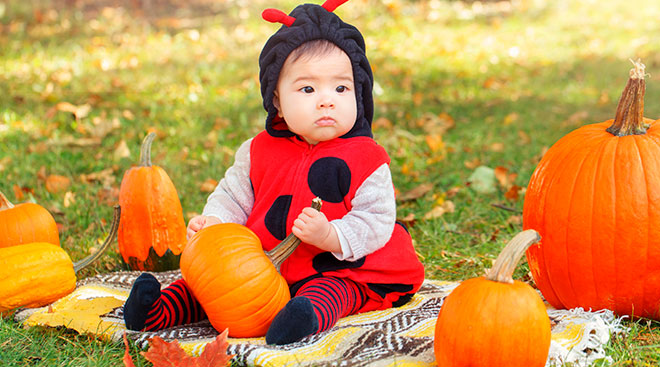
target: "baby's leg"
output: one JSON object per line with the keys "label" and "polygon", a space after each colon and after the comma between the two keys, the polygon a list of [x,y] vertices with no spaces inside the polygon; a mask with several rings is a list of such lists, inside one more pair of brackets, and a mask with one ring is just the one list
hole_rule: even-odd
{"label": "baby's leg", "polygon": [[206,317],[202,307],[193,296],[183,279],[177,280],[161,291],[159,282],[154,276],[148,273],[143,273],[137,279],[133,285],[129,296],[124,305],[124,318],[126,326],[129,330],[152,331],[159,330],[178,325],[200,321]]}
{"label": "baby's leg", "polygon": [[358,284],[348,279],[329,277],[323,277],[310,280],[301,287],[296,294],[276,316],[267,333],[265,341],[269,344],[288,344],[299,340],[306,336],[327,330],[334,326],[339,318],[353,314],[362,307],[366,298],[364,293]]}

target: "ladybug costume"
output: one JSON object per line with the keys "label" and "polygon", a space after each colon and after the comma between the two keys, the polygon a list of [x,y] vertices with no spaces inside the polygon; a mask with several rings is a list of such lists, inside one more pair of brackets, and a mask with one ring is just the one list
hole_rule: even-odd
{"label": "ladybug costume", "polygon": [[[298,6],[288,15],[278,10],[268,9],[262,13],[265,20],[284,24],[266,43],[259,58],[261,90],[264,107],[267,113],[265,130],[242,145],[237,152],[235,162],[208,200],[203,214],[246,225],[259,236],[265,250],[270,250],[286,237],[299,213],[317,196],[323,200],[322,212],[335,228],[341,243],[342,254],[326,252],[303,242],[282,265],[280,271],[290,286],[292,299],[275,318],[266,336],[268,344],[286,344],[332,327],[338,318],[356,313],[399,306],[407,302],[420,287],[424,278],[423,266],[416,256],[409,233],[401,224],[395,222],[394,192],[389,171],[389,156],[372,138],[371,123],[373,115],[373,76],[365,51],[364,40],[358,29],[342,21],[332,10],[347,0],[328,0],[323,5],[307,4]],[[285,120],[279,116],[273,99],[282,67],[289,54],[304,43],[317,40],[326,40],[338,47],[348,55],[352,66],[357,109],[356,120],[350,131],[339,137],[312,145],[288,129]],[[127,328],[153,330],[203,318],[204,314],[182,279],[159,292],[160,286],[152,275],[143,274],[136,281],[124,308]],[[380,211],[384,214],[360,215],[375,207]]]}

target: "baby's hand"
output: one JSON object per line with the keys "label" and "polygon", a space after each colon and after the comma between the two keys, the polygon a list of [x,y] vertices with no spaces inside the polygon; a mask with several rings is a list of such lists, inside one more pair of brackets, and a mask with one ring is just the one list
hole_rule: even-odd
{"label": "baby's hand", "polygon": [[187,239],[189,239],[197,232],[202,229],[211,225],[221,223],[220,220],[214,217],[206,216],[202,215],[198,215],[190,219],[187,229]]}
{"label": "baby's hand", "polygon": [[323,250],[333,252],[340,252],[341,249],[337,235],[333,226],[329,222],[323,213],[310,207],[303,209],[301,213],[293,224],[292,233],[296,236],[303,242],[313,245]]}

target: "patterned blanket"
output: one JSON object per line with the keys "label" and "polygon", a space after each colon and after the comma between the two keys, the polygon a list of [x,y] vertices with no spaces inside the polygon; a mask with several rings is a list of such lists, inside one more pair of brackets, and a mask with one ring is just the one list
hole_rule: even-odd
{"label": "patterned blanket", "polygon": [[[459,283],[434,280],[426,280],[420,290],[410,302],[398,308],[365,313],[340,319],[332,329],[286,346],[270,346],[265,344],[264,338],[238,339],[229,339],[228,353],[236,355],[235,360],[239,365],[258,366],[434,366],[433,337],[436,318],[444,299]],[[100,275],[79,281],[74,292],[46,307],[35,309],[24,309],[16,313],[16,318],[26,325],[63,326],[84,333],[88,332],[120,343],[124,332],[144,349],[148,344],[148,340],[157,335],[167,341],[178,339],[183,348],[192,355],[199,355],[206,344],[214,340],[217,333],[207,321],[154,332],[141,332],[127,331],[123,325],[122,306],[139,272],[120,272]],[[612,333],[624,331],[619,321],[610,311],[588,312],[580,309],[568,310],[557,310],[548,306],[548,314],[552,323],[552,342],[547,366],[558,365],[569,362],[582,366],[587,366],[598,360],[606,357],[604,349]],[[175,271],[155,274],[164,286],[179,278],[181,273]]]}

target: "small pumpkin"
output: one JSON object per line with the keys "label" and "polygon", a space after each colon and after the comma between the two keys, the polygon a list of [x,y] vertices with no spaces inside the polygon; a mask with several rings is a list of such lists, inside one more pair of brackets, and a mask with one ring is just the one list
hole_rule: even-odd
{"label": "small pumpkin", "polygon": [[124,261],[132,270],[151,271],[161,271],[177,269],[179,265],[179,258],[186,241],[186,229],[181,204],[175,186],[163,168],[151,164],[151,146],[156,134],[152,132],[146,136],[142,143],[140,157],[140,165],[127,170],[122,179],[119,195],[119,203],[122,208],[122,214],[118,236],[118,247]]}
{"label": "small pumpkin", "polygon": [[39,205],[34,203],[24,203],[13,205],[0,191],[0,248],[33,242],[47,242],[55,245],[60,246],[59,234],[57,226],[53,217],[46,209]]}
{"label": "small pumpkin", "polygon": [[99,250],[74,264],[67,253],[60,247],[44,242],[36,242],[8,247],[0,248],[0,312],[20,307],[41,307],[51,303],[72,292],[76,285],[76,273],[99,258],[110,245],[115,237],[119,223],[120,210],[118,205],[115,209],[113,223],[109,234]]}
{"label": "small pumpkin", "polygon": [[543,238],[539,246],[532,246],[527,252],[527,258],[533,278],[547,301],[556,308],[610,309],[620,315],[630,315],[660,319],[660,200],[660,120],[644,119],[645,67],[641,62],[635,62],[619,101],[614,119],[581,127],[560,138],[543,156],[528,184],[523,209],[523,227],[536,229]]}
{"label": "small pumpkin", "polygon": [[526,230],[515,236],[501,252],[486,276],[465,280],[446,297],[437,318],[435,331],[434,350],[438,367],[471,366],[508,367],[512,366],[541,367],[545,365],[549,351],[551,339],[551,326],[544,303],[538,293],[528,284],[512,279],[512,275],[517,264],[527,248],[541,238],[532,230]]}
{"label": "small pumpkin", "polygon": [[[204,309],[213,327],[217,330],[229,329],[229,336],[241,338],[264,336],[273,319],[290,299],[289,287],[286,281],[278,272],[280,266],[299,244],[300,240],[291,234],[272,250],[264,252],[259,238],[247,227],[233,223],[223,223],[207,227],[196,233],[185,247],[181,259],[181,273],[187,284]],[[316,199],[311,207],[320,210],[320,199]]]}

